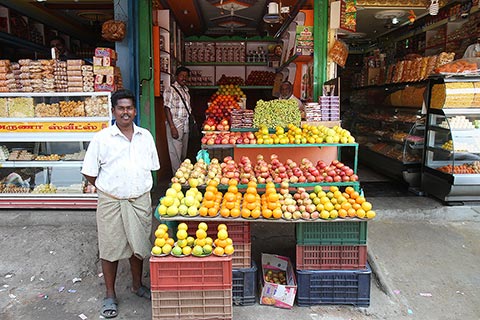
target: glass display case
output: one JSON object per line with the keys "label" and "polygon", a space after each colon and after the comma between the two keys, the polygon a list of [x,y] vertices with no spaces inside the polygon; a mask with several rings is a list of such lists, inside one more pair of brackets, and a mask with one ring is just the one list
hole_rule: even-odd
{"label": "glass display case", "polygon": [[421,113],[421,108],[417,105],[407,105],[409,103],[392,101],[392,97],[403,91],[405,86],[381,86],[359,89],[351,96],[354,113],[351,117],[352,121],[352,130],[357,141],[360,145],[359,156],[359,162],[371,167],[388,176],[405,181],[412,187],[419,187],[424,141],[425,118]]}
{"label": "glass display case", "polygon": [[433,78],[430,85],[426,143],[422,175],[422,190],[448,203],[480,200],[480,82],[480,78],[451,77],[449,78]]}
{"label": "glass display case", "polygon": [[110,125],[111,121],[110,92],[71,93],[50,93],[0,93],[0,208],[96,208],[97,196],[93,187],[88,185],[80,172],[86,148],[96,132]]}

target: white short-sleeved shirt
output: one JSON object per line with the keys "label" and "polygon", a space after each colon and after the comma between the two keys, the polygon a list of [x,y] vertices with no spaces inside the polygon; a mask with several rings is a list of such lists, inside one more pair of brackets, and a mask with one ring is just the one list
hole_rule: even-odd
{"label": "white short-sleeved shirt", "polygon": [[160,166],[157,152],[153,137],[149,131],[139,127],[134,124],[134,132],[131,142],[122,134],[116,124],[104,129],[96,134],[90,143],[83,162],[82,173],[88,176],[96,177],[96,187],[100,190],[121,199],[125,199],[136,198],[151,190],[153,183],[151,171],[159,170]]}

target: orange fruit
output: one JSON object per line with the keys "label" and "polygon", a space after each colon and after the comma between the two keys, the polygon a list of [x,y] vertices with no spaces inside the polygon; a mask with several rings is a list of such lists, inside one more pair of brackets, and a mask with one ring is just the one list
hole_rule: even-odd
{"label": "orange fruit", "polygon": [[338,217],[343,218],[347,217],[348,215],[348,214],[347,210],[343,209],[339,209],[338,212]]}
{"label": "orange fruit", "polygon": [[216,195],[216,200],[220,202],[222,200],[223,196],[224,195],[220,192],[219,191]]}
{"label": "orange fruit", "polygon": [[251,211],[251,217],[255,219],[259,218],[261,215],[261,210],[259,209],[255,209]]}
{"label": "orange fruit", "polygon": [[244,200],[245,201],[251,203],[256,201],[256,196],[253,194],[246,193],[244,197],[245,197]]}
{"label": "orange fruit", "polygon": [[206,191],[204,195],[204,200],[213,201],[215,198],[215,193],[210,191]]}
{"label": "orange fruit", "polygon": [[251,210],[255,209],[258,205],[257,202],[249,202],[246,204],[246,208],[250,210]]}
{"label": "orange fruit", "polygon": [[355,199],[359,197],[359,193],[355,191],[350,194],[351,198]]}
{"label": "orange fruit", "polygon": [[242,218],[249,218],[251,215],[251,211],[247,208],[242,208],[241,213]]}
{"label": "orange fruit", "polygon": [[246,191],[247,194],[256,194],[257,192],[257,191],[256,187],[251,187],[249,186]]}
{"label": "orange fruit", "polygon": [[227,240],[225,239],[216,239],[218,240],[216,244],[216,246],[224,248],[227,244],[228,246]]}
{"label": "orange fruit", "polygon": [[230,192],[235,194],[239,191],[238,190],[237,186],[234,185],[230,185],[228,188],[228,192]]}
{"label": "orange fruit", "polygon": [[280,219],[281,218],[283,213],[281,209],[282,208],[277,208],[273,210],[272,213],[273,218],[278,219]]}
{"label": "orange fruit", "polygon": [[352,206],[353,209],[357,210],[361,208],[361,205],[357,203],[353,203]]}
{"label": "orange fruit", "polygon": [[222,208],[221,210],[220,208],[220,215],[223,217],[229,217],[230,215],[230,210],[226,208]]}
{"label": "orange fruit", "polygon": [[362,209],[366,211],[367,212],[371,210],[372,208],[372,204],[370,202],[364,201],[366,202],[361,203]]}
{"label": "orange fruit", "polygon": [[341,204],[341,208],[345,210],[347,210],[351,208],[352,207],[351,202],[350,204],[347,200],[347,202],[344,202]]}
{"label": "orange fruit", "polygon": [[333,193],[339,190],[340,189],[336,186],[330,186],[329,191],[333,192]]}
{"label": "orange fruit", "polygon": [[204,200],[203,202],[203,206],[207,208],[212,208],[215,204],[216,203],[212,200]]}
{"label": "orange fruit", "polygon": [[232,202],[236,200],[236,195],[234,193],[228,192],[226,194],[225,192],[224,199],[228,202]]}
{"label": "orange fruit", "polygon": [[206,188],[206,192],[211,192],[215,194],[217,192],[217,188],[214,186],[209,184]]}
{"label": "orange fruit", "polygon": [[230,179],[228,183],[229,186],[236,186],[238,185],[238,181],[234,179]]}
{"label": "orange fruit", "polygon": [[199,208],[199,212],[198,210],[200,216],[207,216],[208,214],[208,208],[205,206],[203,206]]}
{"label": "orange fruit", "polygon": [[274,193],[269,194],[268,199],[268,201],[273,202],[277,202],[279,200],[279,196],[276,192]]}
{"label": "orange fruit", "polygon": [[224,254],[224,250],[223,247],[218,246],[216,247],[215,247],[214,251],[213,251],[215,255],[222,256]]}
{"label": "orange fruit", "polygon": [[247,185],[249,188],[251,187],[256,189],[257,185],[255,181],[249,181]]}
{"label": "orange fruit", "polygon": [[360,196],[356,198],[356,203],[361,204],[365,202],[366,201],[365,197],[361,196]]}
{"label": "orange fruit", "polygon": [[346,187],[345,192],[348,194],[350,194],[354,192],[355,190],[354,188],[349,186],[350,187]]}
{"label": "orange fruit", "polygon": [[372,210],[370,210],[366,212],[366,218],[368,219],[372,219],[376,216],[376,212]]}
{"label": "orange fruit", "polygon": [[351,208],[347,210],[347,213],[349,217],[355,217],[356,215],[356,210],[352,208]]}
{"label": "orange fruit", "polygon": [[233,245],[228,245],[224,248],[225,254],[230,255],[234,253],[234,249]]}
{"label": "orange fruit", "polygon": [[366,214],[365,210],[364,210],[360,208],[360,210],[359,208],[356,212],[356,216],[359,218],[364,218]]}
{"label": "orange fruit", "polygon": [[208,211],[208,216],[213,217],[218,215],[218,208],[212,207],[214,208],[209,208]]}
{"label": "orange fruit", "polygon": [[273,210],[277,208],[278,208],[279,204],[278,202],[268,202],[267,207],[268,209]]}
{"label": "orange fruit", "polygon": [[261,213],[263,217],[267,219],[271,218],[273,214],[272,210],[268,209],[263,209]]}
{"label": "orange fruit", "polygon": [[233,209],[235,206],[235,202],[233,202],[227,201],[226,203],[225,201],[224,207],[228,209]]}
{"label": "orange fruit", "polygon": [[231,209],[230,213],[231,217],[234,217],[235,218],[240,216],[240,209],[236,208],[232,208],[234,209]]}

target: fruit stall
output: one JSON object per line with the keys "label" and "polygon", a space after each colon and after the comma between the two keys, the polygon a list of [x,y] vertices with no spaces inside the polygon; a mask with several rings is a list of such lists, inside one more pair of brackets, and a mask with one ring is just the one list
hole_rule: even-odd
{"label": "fruit stall", "polygon": [[[187,159],[181,164],[154,212],[161,223],[157,230],[151,258],[152,288],[159,282],[152,277],[168,276],[169,262],[176,262],[177,274],[189,274],[174,280],[174,289],[162,288],[158,299],[154,299],[152,309],[156,319],[166,319],[159,301],[162,296],[173,298],[193,296],[201,303],[207,303],[210,295],[223,298],[221,305],[201,311],[192,307],[182,308],[182,298],[175,309],[181,316],[191,311],[201,320],[213,316],[231,320],[231,305],[252,305],[258,300],[263,304],[289,309],[296,303],[300,306],[324,304],[347,304],[362,307],[369,307],[371,270],[367,262],[367,223],[377,215],[372,205],[363,195],[357,173],[358,145],[350,132],[334,121],[324,125],[320,122],[302,123],[299,107],[291,101],[258,101],[253,110],[242,109],[239,97],[220,97],[217,93],[208,107],[203,128],[202,148],[194,161]],[[296,250],[290,257],[263,254],[258,266],[252,257],[252,223],[265,223],[267,228],[275,228],[275,224],[295,223]],[[354,160],[340,159],[343,148],[353,148]]]}

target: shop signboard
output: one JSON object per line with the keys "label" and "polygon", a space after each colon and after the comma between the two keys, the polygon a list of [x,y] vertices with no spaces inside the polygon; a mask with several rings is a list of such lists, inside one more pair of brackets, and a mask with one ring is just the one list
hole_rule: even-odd
{"label": "shop signboard", "polygon": [[331,8],[330,27],[333,29],[339,29],[352,32],[356,32],[356,0],[339,0],[331,3]]}
{"label": "shop signboard", "polygon": [[295,46],[296,50],[295,50],[297,55],[312,55],[313,53],[313,40],[314,42],[313,33],[313,26],[297,26],[296,29],[296,39]]}

